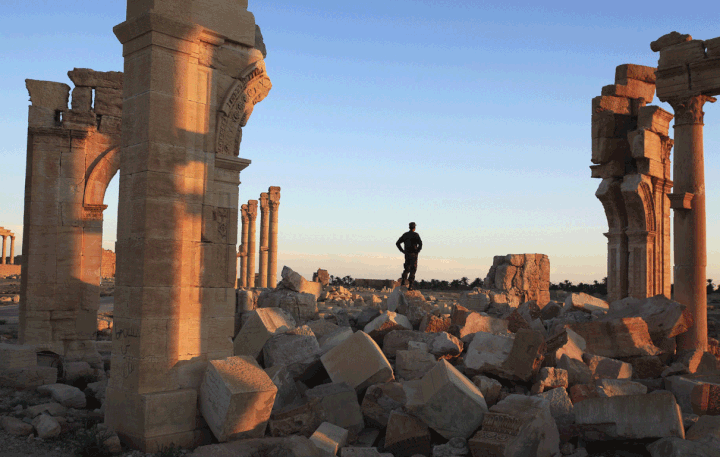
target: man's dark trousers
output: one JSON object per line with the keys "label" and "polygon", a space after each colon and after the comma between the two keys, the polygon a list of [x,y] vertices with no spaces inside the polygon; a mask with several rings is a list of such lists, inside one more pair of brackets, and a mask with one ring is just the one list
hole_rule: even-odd
{"label": "man's dark trousers", "polygon": [[411,288],[414,282],[416,270],[417,270],[418,254],[416,253],[406,253],[405,256],[404,270],[402,274],[402,284],[406,284],[406,280],[409,280],[408,284]]}

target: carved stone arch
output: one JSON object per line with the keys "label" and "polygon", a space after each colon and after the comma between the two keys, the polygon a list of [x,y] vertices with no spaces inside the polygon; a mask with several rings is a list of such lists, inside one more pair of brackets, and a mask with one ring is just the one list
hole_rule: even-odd
{"label": "carved stone arch", "polygon": [[102,220],[102,211],[108,206],[104,204],[105,193],[113,178],[119,170],[120,160],[119,147],[113,145],[99,155],[88,168],[86,175],[86,180],[83,198],[83,204],[86,219],[91,220]]}
{"label": "carved stone arch", "polygon": [[651,178],[645,175],[635,174],[625,176],[621,188],[622,194],[627,210],[628,226],[628,230],[633,231],[641,231],[656,232],[656,217],[654,197],[653,195]]}
{"label": "carved stone arch", "polygon": [[601,183],[595,195],[601,202],[605,211],[606,217],[608,221],[609,233],[619,233],[624,231],[628,224],[627,215],[625,208],[625,203],[621,191],[621,180],[613,178],[605,178]]}
{"label": "carved stone arch", "polygon": [[264,60],[259,60],[242,71],[236,81],[232,84],[218,110],[215,150],[216,154],[238,156],[242,134],[242,129],[247,123],[255,105],[266,97],[272,87],[272,83],[267,75]]}
{"label": "carved stone arch", "polygon": [[621,180],[617,178],[604,178],[596,192],[596,196],[602,203],[607,217],[609,229],[605,235],[608,239],[607,274],[608,300],[613,301],[626,297],[628,289],[628,238],[625,232],[628,222],[624,199],[621,190]]}
{"label": "carved stone arch", "polygon": [[628,285],[628,295],[637,298],[645,298],[659,293],[656,275],[654,273],[661,262],[656,245],[656,235],[657,217],[652,187],[652,178],[646,175],[634,174],[625,176],[621,188],[628,214],[628,228],[626,232],[628,236],[628,249],[629,255],[628,266],[629,270]]}

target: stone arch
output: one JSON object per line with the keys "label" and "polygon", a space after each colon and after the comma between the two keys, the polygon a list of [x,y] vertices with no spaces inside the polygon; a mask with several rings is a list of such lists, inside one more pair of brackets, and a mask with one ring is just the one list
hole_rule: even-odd
{"label": "stone arch", "polygon": [[630,231],[649,231],[653,232],[656,230],[655,211],[655,206],[652,188],[651,177],[639,174],[625,175],[621,186],[622,196],[624,200],[627,211],[627,229]]}
{"label": "stone arch", "polygon": [[621,180],[616,178],[604,178],[596,192],[596,197],[600,200],[604,208],[608,223],[609,230],[605,235],[608,239],[607,275],[608,301],[614,301],[627,296],[628,286],[628,238],[625,232],[628,222],[628,218],[621,189]]}
{"label": "stone arch", "polygon": [[120,164],[119,147],[113,146],[104,151],[92,162],[87,171],[83,199],[83,205],[87,216],[99,213],[102,219],[102,211],[108,206],[104,204],[104,199],[105,193],[110,183],[119,170]]}
{"label": "stone arch", "polygon": [[658,258],[657,239],[657,227],[655,201],[652,178],[645,175],[636,174],[624,176],[621,188],[628,215],[628,226],[626,231],[628,238],[628,272],[628,295],[637,298],[645,298],[663,292],[658,282],[655,272],[661,265]]}

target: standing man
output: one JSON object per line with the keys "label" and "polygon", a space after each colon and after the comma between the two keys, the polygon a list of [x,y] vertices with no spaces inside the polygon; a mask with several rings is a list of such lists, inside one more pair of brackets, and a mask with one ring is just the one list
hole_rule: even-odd
{"label": "standing man", "polygon": [[[413,285],[417,268],[418,255],[422,248],[422,242],[420,236],[415,232],[416,226],[415,222],[411,222],[409,225],[410,230],[401,236],[396,243],[399,250],[405,254],[404,270],[402,274],[401,286],[405,285],[406,279],[408,282],[408,290],[413,290]],[[400,246],[403,244],[404,248]]]}

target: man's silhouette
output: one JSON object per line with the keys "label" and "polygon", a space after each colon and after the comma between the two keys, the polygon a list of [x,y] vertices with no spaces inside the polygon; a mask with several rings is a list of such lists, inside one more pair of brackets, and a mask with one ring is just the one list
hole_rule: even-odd
{"label": "man's silhouette", "polygon": [[[408,282],[408,290],[413,290],[413,286],[415,275],[417,268],[418,255],[422,248],[422,242],[420,236],[415,231],[416,225],[413,221],[409,225],[410,230],[401,236],[396,243],[399,250],[405,254],[404,270],[402,274],[401,286],[405,285],[406,279]],[[400,247],[402,243],[404,247]]]}

